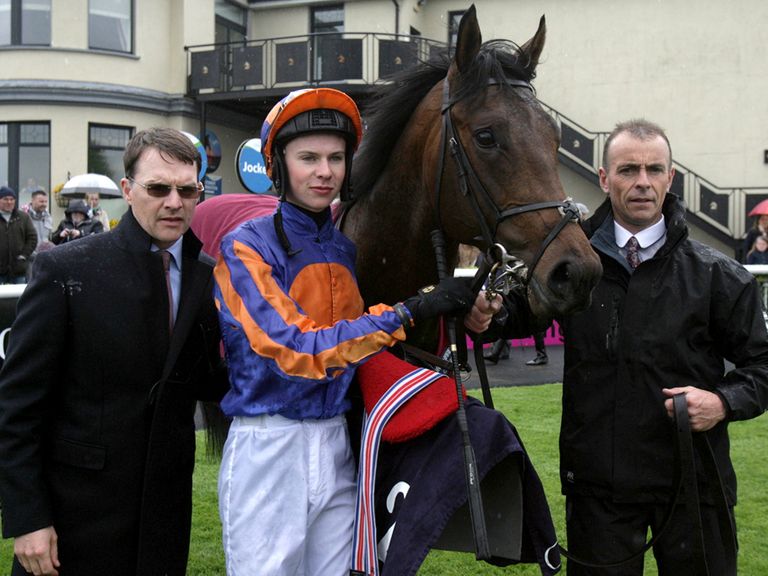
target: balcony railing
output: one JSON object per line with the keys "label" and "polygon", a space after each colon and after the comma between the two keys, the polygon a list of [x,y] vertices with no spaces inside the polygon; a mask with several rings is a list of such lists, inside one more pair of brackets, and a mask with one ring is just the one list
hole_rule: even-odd
{"label": "balcony railing", "polygon": [[289,89],[301,86],[343,83],[347,85],[372,85],[386,80],[398,72],[434,55],[436,51],[447,51],[447,44],[416,36],[372,33],[320,33],[298,36],[292,36],[223,44],[188,46],[189,93],[201,99],[215,94],[254,90]]}
{"label": "balcony railing", "polygon": [[[349,91],[385,82],[395,74],[448,49],[447,44],[417,36],[371,33],[319,33],[222,44],[188,46],[188,93],[199,100],[232,100],[247,96],[282,94],[298,87],[341,84]],[[715,185],[678,162],[674,162],[676,173],[671,190],[684,199],[695,224],[703,226],[736,250],[749,225],[748,212],[758,203],[768,197],[768,187],[724,187]],[[597,181],[600,158],[608,132],[591,132],[547,105],[542,103],[561,128],[562,135],[560,157],[566,165]]]}

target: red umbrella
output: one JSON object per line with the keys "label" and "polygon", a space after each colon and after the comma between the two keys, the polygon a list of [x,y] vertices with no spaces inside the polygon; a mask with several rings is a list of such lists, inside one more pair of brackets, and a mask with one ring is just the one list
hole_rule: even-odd
{"label": "red umbrella", "polygon": [[749,212],[748,216],[768,215],[768,199],[767,199],[760,202]]}

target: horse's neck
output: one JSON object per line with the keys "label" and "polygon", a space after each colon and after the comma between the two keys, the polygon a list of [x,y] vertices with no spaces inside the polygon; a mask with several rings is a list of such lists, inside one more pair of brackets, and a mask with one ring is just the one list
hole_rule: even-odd
{"label": "horse's neck", "polygon": [[[425,206],[408,205],[402,200],[407,197],[404,193],[398,203],[390,199],[378,200],[374,195],[365,202],[359,202],[350,213],[346,230],[358,248],[357,271],[361,292],[367,304],[375,304],[380,302],[393,303],[414,295],[419,288],[437,281],[437,269],[434,250],[429,236],[433,226],[431,215]],[[448,247],[448,255],[451,266],[455,258],[456,246]]]}

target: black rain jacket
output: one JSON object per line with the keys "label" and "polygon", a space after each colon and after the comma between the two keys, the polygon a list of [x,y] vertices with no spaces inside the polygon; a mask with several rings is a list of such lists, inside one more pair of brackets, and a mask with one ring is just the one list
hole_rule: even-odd
{"label": "black rain jacket", "polygon": [[[583,226],[601,260],[604,272],[587,310],[562,320],[565,338],[565,365],[560,443],[562,493],[585,494],[633,503],[666,501],[671,497],[674,473],[674,428],[665,410],[662,388],[693,386],[718,393],[727,406],[727,418],[707,432],[732,505],[736,500],[736,480],[729,453],[728,422],[753,418],[763,413],[768,405],[768,340],[757,281],[739,263],[688,236],[683,203],[675,195],[667,194],[663,209],[667,226],[667,241],[652,259],[642,262],[632,275],[615,244],[610,200],[606,200]],[[735,366],[726,373],[726,359]],[[700,483],[710,481],[700,476]]]}

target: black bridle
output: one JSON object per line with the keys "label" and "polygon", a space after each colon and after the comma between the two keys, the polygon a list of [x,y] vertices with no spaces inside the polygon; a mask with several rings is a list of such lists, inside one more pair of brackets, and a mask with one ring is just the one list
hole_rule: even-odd
{"label": "black bridle", "polygon": [[[535,268],[547,247],[569,222],[579,222],[579,210],[573,200],[540,202],[499,210],[489,193],[478,177],[471,164],[452,121],[452,107],[458,100],[451,100],[449,83],[447,76],[443,85],[443,94],[440,154],[435,182],[435,198],[436,228],[432,233],[432,240],[436,258],[439,278],[446,277],[448,270],[444,249],[444,238],[440,213],[440,195],[447,143],[454,159],[462,195],[468,198],[475,214],[488,252],[477,273],[473,287],[476,293],[480,290],[485,276],[499,265],[508,270],[507,275],[525,285],[529,283]],[[474,450],[470,440],[459,372],[457,326],[456,318],[449,317],[446,322],[450,345],[450,356],[458,400],[457,421],[462,440],[468,506],[472,527],[476,559],[487,560],[492,557],[485,519]],[[546,209],[558,209],[563,217],[549,233],[527,269],[527,274],[521,260],[506,254],[504,247],[496,244],[495,237],[499,224],[509,218],[523,213]],[[475,339],[475,356],[481,378],[484,399],[489,408],[493,407],[489,384],[482,357],[482,344],[478,335]],[[491,231],[480,206],[478,190],[495,214],[494,230]],[[503,83],[492,79],[488,85],[505,85],[533,90],[528,82],[515,79],[505,79]],[[517,264],[513,267],[507,266],[512,260]],[[493,287],[486,294],[493,295]],[[492,267],[492,259],[496,260]]]}
{"label": "black bridle", "polygon": [[[443,100],[441,112],[442,118],[440,152],[435,183],[435,208],[438,230],[443,230],[440,214],[440,197],[447,142],[450,147],[450,152],[455,163],[461,194],[468,198],[476,217],[486,248],[490,248],[496,244],[495,236],[499,226],[506,219],[524,213],[548,209],[557,209],[561,215],[560,221],[548,234],[542,243],[527,269],[527,274],[523,277],[526,267],[519,267],[521,283],[528,285],[534,270],[546,249],[568,223],[580,221],[580,212],[577,204],[567,197],[564,201],[551,201],[532,203],[500,210],[472,166],[452,119],[452,108],[459,100],[452,100],[450,96],[450,86],[447,77],[443,85]],[[489,81],[490,86],[504,85],[517,88],[523,88],[534,92],[530,82],[517,79],[504,79],[503,81],[493,80]],[[495,217],[494,229],[491,230],[480,206],[479,197],[484,198],[484,203],[490,207]]]}
{"label": "black bridle", "polygon": [[[440,153],[435,185],[435,205],[437,228],[432,234],[439,275],[444,276],[447,272],[440,209],[440,197],[446,145],[447,140],[455,162],[461,193],[468,198],[476,216],[487,250],[487,255],[476,276],[474,288],[478,291],[493,262],[494,267],[516,260],[516,265],[508,272],[524,285],[528,285],[537,264],[548,246],[569,222],[580,222],[580,210],[572,199],[534,203],[500,210],[474,170],[453,124],[451,110],[456,101],[450,99],[448,78],[444,80]],[[559,552],[576,564],[598,568],[621,566],[641,556],[657,542],[665,531],[679,502],[684,501],[694,527],[693,542],[696,575],[709,576],[710,572],[707,565],[697,489],[696,461],[693,452],[695,447],[708,476],[716,480],[710,496],[715,503],[726,556],[730,565],[736,565],[736,537],[722,482],[708,438],[705,434],[691,435],[687,405],[684,393],[673,397],[677,437],[676,494],[663,520],[661,529],[641,548],[627,557],[614,562],[597,563],[576,557],[563,547],[558,545]],[[523,279],[525,268],[519,259],[507,255],[504,247],[495,242],[495,235],[499,225],[506,219],[523,213],[553,208],[557,209],[562,217],[546,237],[532,260]],[[468,504],[473,531],[476,557],[480,559],[490,559],[490,547],[478,482],[470,482],[469,474],[477,468],[468,435],[466,418],[458,373],[456,327],[456,318],[449,318],[449,331],[451,342],[451,355],[459,402],[457,414],[464,447],[467,472]],[[474,338],[475,356],[486,406],[493,407],[482,354],[482,342],[480,338]],[[492,233],[481,209],[477,191],[481,192],[496,217]],[[522,80],[507,79],[502,82],[492,80],[489,85],[505,85],[533,90],[530,84]]]}

